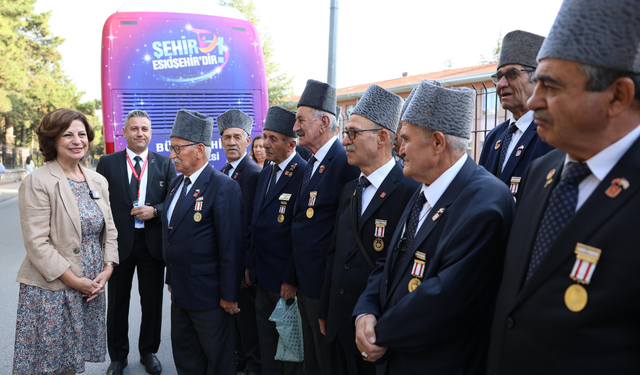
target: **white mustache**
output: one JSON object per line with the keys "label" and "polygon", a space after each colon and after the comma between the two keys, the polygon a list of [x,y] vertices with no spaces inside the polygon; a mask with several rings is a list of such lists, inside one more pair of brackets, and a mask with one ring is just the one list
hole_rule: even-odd
{"label": "white mustache", "polygon": [[227,146],[226,149],[227,151],[232,150],[240,151],[239,147],[237,146]]}
{"label": "white mustache", "polygon": [[300,130],[296,132],[295,131],[296,135],[298,135],[299,137],[304,136],[305,136],[305,135],[304,131]]}
{"label": "white mustache", "polygon": [[176,156],[176,158],[171,159],[174,163],[175,164],[181,164],[180,158],[179,160]]}
{"label": "white mustache", "polygon": [[270,149],[264,149],[264,151],[268,154],[273,154],[273,151]]}
{"label": "white mustache", "polygon": [[356,151],[356,147],[353,145],[348,145],[344,147],[346,148],[345,149],[349,151]]}

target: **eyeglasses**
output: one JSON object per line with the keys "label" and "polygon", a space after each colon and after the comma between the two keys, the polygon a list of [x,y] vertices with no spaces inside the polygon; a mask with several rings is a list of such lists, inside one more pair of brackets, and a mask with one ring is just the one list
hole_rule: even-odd
{"label": "eyeglasses", "polygon": [[170,146],[170,150],[174,152],[176,155],[180,154],[181,150],[181,148],[191,146],[197,145],[197,143],[190,143],[192,144],[180,145],[172,145]]}
{"label": "eyeglasses", "polygon": [[356,130],[350,129],[348,130],[344,130],[343,132],[344,136],[346,136],[351,140],[353,141],[356,138],[357,134],[357,133],[369,131],[378,131],[383,129],[370,129]]}
{"label": "eyeglasses", "polygon": [[511,68],[507,70],[504,73],[499,71],[495,74],[491,76],[493,84],[497,84],[501,80],[503,76],[508,80],[506,81],[513,81],[517,79],[521,71],[522,72],[532,72],[536,70],[534,69],[523,69]]}

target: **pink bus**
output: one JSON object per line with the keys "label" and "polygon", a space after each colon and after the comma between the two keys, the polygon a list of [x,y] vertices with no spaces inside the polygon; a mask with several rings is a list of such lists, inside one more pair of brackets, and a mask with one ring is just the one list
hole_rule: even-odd
{"label": "pink bus", "polygon": [[[208,3],[178,3],[129,1],[107,19],[103,29],[102,50],[102,98],[105,146],[106,154],[122,150],[127,146],[122,131],[126,114],[133,109],[142,109],[149,113],[152,123],[153,137],[148,149],[169,156],[169,138],[177,110],[184,108],[201,112],[214,118],[232,108],[238,108],[254,118],[253,136],[261,134],[268,106],[268,96],[265,67],[258,33],[254,26],[236,9]],[[210,161],[217,169],[221,168],[226,160],[219,136],[215,127]]]}

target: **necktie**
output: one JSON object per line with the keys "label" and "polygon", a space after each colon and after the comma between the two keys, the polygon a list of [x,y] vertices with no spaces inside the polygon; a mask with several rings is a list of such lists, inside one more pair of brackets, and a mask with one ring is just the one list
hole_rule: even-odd
{"label": "necktie", "polygon": [[508,148],[511,142],[513,135],[518,129],[514,122],[510,124],[507,132],[503,138],[500,150],[500,154],[499,159],[496,176],[498,177],[501,175]]}
{"label": "necktie", "polygon": [[233,168],[231,164],[227,162],[223,168],[222,168],[221,172],[226,175],[228,175],[229,171]]}
{"label": "necktie", "polygon": [[362,209],[362,196],[364,189],[365,189],[372,184],[371,183],[365,176],[361,176],[358,184],[356,190],[356,196],[357,214],[359,219],[361,217]]}
{"label": "necktie", "polygon": [[273,167],[271,174],[270,181],[267,192],[264,198],[268,198],[271,193],[273,190],[276,184],[276,179],[277,173],[280,169],[280,167],[276,164],[274,164]]}
{"label": "necktie", "polygon": [[581,163],[569,162],[566,167],[567,169],[561,180],[555,188],[552,193],[539,228],[537,234],[532,253],[526,278],[527,281],[539,265],[554,241],[565,226],[575,213],[578,197],[578,186],[591,172],[586,163]]}
{"label": "necktie", "polygon": [[[138,195],[139,183],[133,172],[132,172],[130,180],[130,185],[129,185],[131,196],[133,197],[134,201],[138,199]],[[141,170],[140,161],[142,160],[140,156],[135,156],[134,158],[135,162],[134,169],[138,176],[138,177],[142,177],[140,176]]]}
{"label": "necktie", "polygon": [[178,212],[188,190],[188,188],[191,183],[189,177],[185,177],[182,189],[178,200],[173,210],[170,222],[169,229],[173,229],[175,222],[176,219],[178,215]]}
{"label": "necktie", "polygon": [[427,200],[423,192],[421,192],[413,206],[409,216],[404,235],[400,245],[401,247],[399,251],[400,253],[395,263],[389,279],[389,285],[392,283],[402,263],[407,251],[410,247],[416,233],[417,227],[419,223],[420,213],[422,211],[423,207]]}
{"label": "necktie", "polygon": [[305,189],[311,177],[313,171],[313,167],[316,161],[316,158],[312,155],[309,159],[301,185],[300,193],[302,193]]}

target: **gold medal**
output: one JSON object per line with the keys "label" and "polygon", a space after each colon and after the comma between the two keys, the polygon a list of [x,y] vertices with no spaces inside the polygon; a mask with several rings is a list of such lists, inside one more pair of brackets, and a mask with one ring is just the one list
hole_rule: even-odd
{"label": "gold medal", "polygon": [[409,292],[413,292],[416,289],[421,285],[421,281],[417,278],[412,278],[414,279],[411,279],[408,285],[408,288]]}
{"label": "gold medal", "polygon": [[200,222],[202,218],[202,216],[200,212],[196,212],[194,215],[194,221],[196,222]]}
{"label": "gold medal", "polygon": [[373,246],[375,251],[379,252],[383,250],[384,246],[384,242],[382,238],[379,237],[374,241]]}
{"label": "gold medal", "polygon": [[279,214],[277,219],[278,223],[282,223],[284,220],[284,216],[283,214]]}
{"label": "gold medal", "polygon": [[309,207],[306,212],[306,215],[309,219],[313,217],[314,213],[314,212],[313,208]]}
{"label": "gold medal", "polygon": [[578,284],[574,284],[567,288],[564,297],[565,303],[568,309],[573,312],[578,312],[582,311],[585,307],[587,303],[588,299],[588,295],[586,289],[582,285]]}

